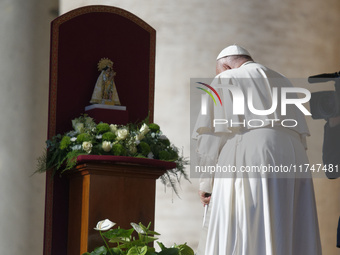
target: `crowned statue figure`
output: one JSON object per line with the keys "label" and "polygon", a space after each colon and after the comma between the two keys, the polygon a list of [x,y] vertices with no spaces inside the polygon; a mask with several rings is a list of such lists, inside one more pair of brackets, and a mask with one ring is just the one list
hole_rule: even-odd
{"label": "crowned statue figure", "polygon": [[101,73],[100,74],[95,85],[90,103],[95,104],[117,105],[121,105],[120,102],[115,84],[114,80],[114,76],[117,74],[112,70],[113,65],[113,62],[107,58],[103,58],[99,61],[98,65],[98,69]]}

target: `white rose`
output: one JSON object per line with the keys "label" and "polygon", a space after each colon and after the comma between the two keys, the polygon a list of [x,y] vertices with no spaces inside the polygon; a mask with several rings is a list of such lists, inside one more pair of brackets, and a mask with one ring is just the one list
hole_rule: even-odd
{"label": "white rose", "polygon": [[79,133],[83,133],[84,131],[84,124],[82,123],[76,123],[75,126],[75,130]]}
{"label": "white rose", "polygon": [[144,137],[145,136],[141,133],[140,133],[135,136],[135,140],[138,141],[142,140]]}
{"label": "white rose", "polygon": [[122,129],[118,129],[117,132],[117,140],[123,140],[127,137],[128,133],[128,130],[124,128]]}
{"label": "white rose", "polygon": [[114,226],[115,224],[116,223],[109,221],[111,220],[106,219],[105,220],[99,221],[94,229],[100,231],[104,231],[108,230]]}
{"label": "white rose", "polygon": [[82,146],[83,150],[89,154],[91,152],[92,148],[92,143],[90,142],[86,142],[86,141],[82,143]]}
{"label": "white rose", "polygon": [[113,124],[111,124],[110,127],[111,132],[114,133],[117,131],[117,125]]}
{"label": "white rose", "polygon": [[140,129],[141,134],[145,135],[146,134],[150,131],[149,127],[147,127],[149,126],[144,123]]}
{"label": "white rose", "polygon": [[74,142],[78,139],[76,137],[72,137],[70,140],[72,142]]}
{"label": "white rose", "polygon": [[106,152],[109,152],[111,150],[112,146],[111,142],[107,141],[103,141],[102,145],[102,149]]}

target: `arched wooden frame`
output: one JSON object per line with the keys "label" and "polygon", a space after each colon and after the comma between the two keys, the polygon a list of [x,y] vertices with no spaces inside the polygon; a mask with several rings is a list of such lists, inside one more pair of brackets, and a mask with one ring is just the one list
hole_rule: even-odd
{"label": "arched wooden frame", "polygon": [[[117,73],[115,81],[122,105],[127,107],[129,114],[129,122],[138,122],[149,116],[149,120],[153,122],[155,63],[155,49],[156,33],[154,29],[135,15],[122,9],[108,6],[86,6],[69,12],[55,19],[51,24],[50,86],[49,103],[48,138],[52,138],[56,134],[65,132],[71,129],[71,120],[83,113],[85,108],[89,103],[96,80],[99,74],[97,70],[97,63],[102,58],[110,58],[114,63],[113,69]],[[52,178],[51,174],[47,172],[46,187],[44,255],[66,254],[67,246],[67,231],[68,193],[69,189],[67,179],[57,177]]]}

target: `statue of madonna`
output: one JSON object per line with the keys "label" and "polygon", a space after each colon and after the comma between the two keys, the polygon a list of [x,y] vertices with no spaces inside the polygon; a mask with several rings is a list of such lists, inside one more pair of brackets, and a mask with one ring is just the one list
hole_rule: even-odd
{"label": "statue of madonna", "polygon": [[90,103],[95,104],[119,105],[121,105],[120,102],[115,84],[114,80],[114,76],[117,74],[112,70],[113,64],[113,62],[107,58],[104,58],[99,61],[98,66],[98,70],[101,71],[96,83],[95,86]]}

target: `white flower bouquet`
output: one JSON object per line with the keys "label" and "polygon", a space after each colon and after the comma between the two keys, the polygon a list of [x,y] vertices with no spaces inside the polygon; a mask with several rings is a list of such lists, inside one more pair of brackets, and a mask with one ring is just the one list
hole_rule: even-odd
{"label": "white flower bouquet", "polygon": [[182,176],[188,180],[187,176],[184,169],[188,162],[183,156],[179,155],[179,151],[177,147],[170,143],[169,139],[162,133],[159,126],[154,123],[148,123],[145,121],[137,125],[134,124],[122,125],[103,123],[96,124],[92,118],[86,115],[83,115],[71,121],[74,129],[62,135],[58,134],[51,139],[46,141],[47,147],[44,154],[38,159],[38,163],[37,172],[53,171],[53,175],[58,172],[62,173],[75,167],[77,163],[77,157],[81,155],[108,155],[137,157],[176,162],[176,168],[167,171],[161,178],[164,184],[169,184],[175,189],[175,182],[180,180]]}

